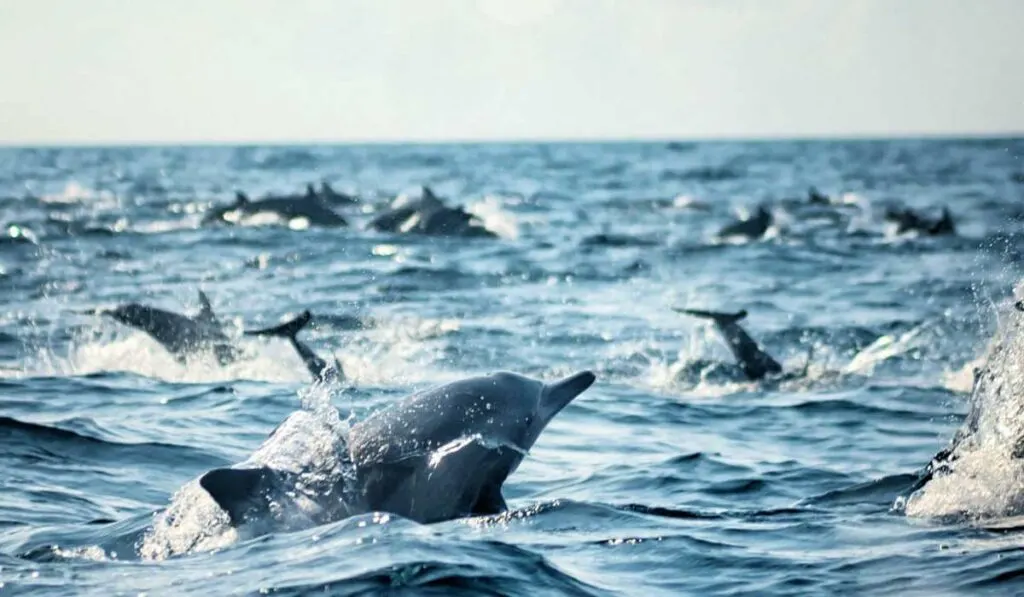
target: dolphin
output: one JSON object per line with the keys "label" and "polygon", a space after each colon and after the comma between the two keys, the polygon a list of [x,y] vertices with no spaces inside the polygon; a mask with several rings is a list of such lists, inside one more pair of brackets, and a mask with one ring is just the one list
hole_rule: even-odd
{"label": "dolphin", "polygon": [[752,381],[757,381],[769,375],[776,375],[782,372],[782,366],[774,359],[760,348],[757,342],[752,339],[738,323],[747,316],[747,310],[742,310],[735,313],[727,313],[678,308],[673,307],[674,311],[697,317],[711,320],[724,339],[745,375]]}
{"label": "dolphin", "polygon": [[397,197],[385,211],[377,215],[366,226],[379,232],[410,233],[437,236],[480,237],[495,238],[495,234],[486,228],[480,220],[460,207],[449,207],[438,198],[429,187],[423,186],[421,197],[415,198],[404,195]]}
{"label": "dolphin", "polygon": [[[311,425],[310,433],[323,436],[324,423],[301,411],[290,417],[250,459],[233,467],[211,470],[199,478],[199,484],[228,516],[234,526],[255,524],[265,531],[267,522],[283,518],[282,510],[295,509],[299,515],[285,518],[319,524],[370,512],[388,512],[424,524],[470,516],[496,514],[507,510],[501,487],[529,451],[548,424],[569,403],[592,385],[596,376],[585,370],[550,384],[508,371],[465,379],[416,393],[380,410],[350,427],[346,442],[342,434],[328,435],[335,439],[311,441],[321,455],[314,457],[303,448],[282,466],[273,452],[274,445],[293,443],[304,433],[298,423]],[[313,488],[303,482],[303,478],[318,480]]]}
{"label": "dolphin", "polygon": [[184,315],[136,303],[130,303],[113,308],[96,310],[91,312],[111,318],[125,325],[143,331],[159,343],[181,363],[184,363],[189,355],[202,350],[212,350],[221,365],[229,364],[238,358],[239,352],[225,333],[223,326],[219,321],[213,311],[209,300],[204,292],[199,291],[198,295],[201,307],[198,313],[192,316]]}
{"label": "dolphin", "polygon": [[344,374],[340,362],[335,359],[333,367],[329,365],[304,343],[297,339],[297,335],[309,322],[312,316],[310,310],[305,310],[295,318],[277,326],[258,330],[246,330],[243,334],[254,336],[270,336],[284,338],[288,340],[302,359],[315,381],[323,383],[334,381],[340,381],[344,379]]}
{"label": "dolphin", "polygon": [[305,195],[270,196],[260,200],[254,201],[241,191],[236,191],[235,200],[232,204],[211,209],[203,219],[203,224],[226,223],[237,223],[240,219],[262,213],[272,213],[285,220],[305,219],[312,225],[324,227],[341,227],[349,225],[347,220],[333,211],[317,193],[313,186],[308,184]]}
{"label": "dolphin", "polygon": [[939,220],[930,220],[909,208],[888,208],[883,216],[885,220],[896,224],[896,234],[903,234],[907,232],[915,231],[922,235],[931,236],[954,235],[956,231],[955,222],[947,206],[943,206]]}
{"label": "dolphin", "polygon": [[759,239],[765,234],[774,221],[772,213],[764,205],[759,205],[755,214],[748,218],[743,220],[736,221],[722,228],[717,235],[720,238],[735,237],[735,236],[746,237],[750,239]]}

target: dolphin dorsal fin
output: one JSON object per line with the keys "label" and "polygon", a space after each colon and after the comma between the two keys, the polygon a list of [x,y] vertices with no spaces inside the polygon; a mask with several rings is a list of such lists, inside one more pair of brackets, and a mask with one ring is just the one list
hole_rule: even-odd
{"label": "dolphin dorsal fin", "polygon": [[197,318],[204,319],[214,318],[212,306],[208,297],[202,290],[198,290],[198,297],[200,305],[200,312]]}
{"label": "dolphin dorsal fin", "polygon": [[316,191],[312,183],[306,185],[306,197],[316,197],[317,195]]}
{"label": "dolphin dorsal fin", "polygon": [[239,205],[244,205],[250,203],[250,199],[248,197],[244,192],[240,191],[236,191],[235,196],[235,204],[241,206]]}
{"label": "dolphin dorsal fin", "polygon": [[262,492],[273,473],[268,467],[247,469],[238,469],[226,468],[210,470],[200,478],[199,484],[228,515],[233,525],[238,526],[251,516],[262,514],[269,509]]}

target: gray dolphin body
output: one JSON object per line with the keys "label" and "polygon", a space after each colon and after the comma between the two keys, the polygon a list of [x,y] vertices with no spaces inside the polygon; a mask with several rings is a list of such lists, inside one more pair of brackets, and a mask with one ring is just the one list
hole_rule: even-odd
{"label": "gray dolphin body", "polygon": [[432,191],[429,187],[423,187],[421,197],[413,198],[403,195],[395,199],[388,209],[374,217],[366,227],[382,232],[419,234],[437,236],[495,238],[495,234],[486,228],[480,220],[460,207],[450,207],[444,204]]}
{"label": "gray dolphin body", "polygon": [[776,375],[782,373],[782,366],[774,359],[760,348],[757,342],[751,338],[738,323],[748,315],[744,309],[736,313],[725,313],[677,308],[673,308],[675,311],[697,317],[711,320],[721,335],[746,376],[753,381],[757,381],[769,375]]}
{"label": "gray dolphin body", "polygon": [[260,213],[272,213],[285,220],[306,219],[311,225],[325,227],[341,227],[349,225],[347,220],[333,211],[323,198],[309,185],[305,195],[283,196],[273,196],[255,201],[250,200],[248,196],[240,192],[236,193],[235,203],[211,209],[203,219],[203,224],[224,223],[235,223],[241,218],[253,216]]}
{"label": "gray dolphin body", "polygon": [[287,339],[302,359],[315,381],[323,383],[334,381],[340,381],[344,379],[344,373],[340,362],[335,359],[332,367],[323,359],[318,356],[311,348],[297,338],[297,334],[308,324],[312,316],[308,309],[298,316],[291,320],[280,325],[260,330],[245,331],[244,335],[281,337]]}
{"label": "gray dolphin body", "polygon": [[[501,488],[553,417],[594,382],[594,374],[586,370],[551,384],[508,372],[461,380],[415,394],[374,414],[350,428],[347,444],[338,439],[316,465],[304,455],[301,470],[276,467],[266,447],[281,442],[274,437],[285,434],[279,429],[250,460],[234,467],[212,470],[201,477],[199,483],[236,525],[266,522],[268,518],[282,518],[281,507],[294,506],[305,520],[321,523],[373,511],[389,512],[424,524],[467,516],[494,514],[507,509]],[[303,477],[321,480],[315,493],[300,483]],[[339,463],[343,463],[350,474],[338,474]]]}
{"label": "gray dolphin body", "polygon": [[99,314],[107,316],[125,325],[143,331],[159,343],[180,362],[184,362],[189,355],[204,350],[212,350],[221,365],[232,363],[238,356],[238,351],[226,334],[222,325],[214,313],[207,296],[200,290],[199,297],[201,307],[200,312],[193,316],[184,315],[136,303],[122,305],[112,309],[98,310]]}

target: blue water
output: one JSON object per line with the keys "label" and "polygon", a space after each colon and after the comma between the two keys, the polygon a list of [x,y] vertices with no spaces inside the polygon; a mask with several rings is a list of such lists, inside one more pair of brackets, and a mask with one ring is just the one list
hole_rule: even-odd
{"label": "blue water", "polygon": [[[85,594],[361,594],[406,590],[411,594],[588,595],[1020,593],[1024,535],[955,518],[907,514],[899,503],[918,470],[951,438],[966,410],[972,369],[997,327],[997,312],[1020,279],[1024,248],[1024,139],[902,141],[0,149],[0,223],[29,231],[36,243],[0,242],[0,593]],[[132,300],[192,312],[202,288],[221,317],[239,327],[271,325],[308,307],[318,319],[304,336],[319,353],[340,359],[351,383],[331,398],[342,414],[357,419],[411,391],[500,368],[547,379],[591,368],[599,381],[555,419],[505,486],[510,513],[422,526],[393,517],[366,516],[178,555],[139,552],[154,519],[181,487],[207,470],[243,460],[299,405],[311,382],[299,359],[284,342],[245,340],[246,358],[226,367],[202,360],[182,366],[142,333],[76,311]],[[252,195],[293,192],[321,179],[362,196],[368,205],[340,210],[354,225],[346,230],[263,225],[200,227],[203,210],[230,200],[236,187]],[[479,214],[500,239],[444,239],[364,232],[374,205],[421,183]],[[678,305],[751,311],[745,326],[790,371],[808,366],[807,375],[783,382],[754,384],[733,374],[730,355],[708,324],[672,312]],[[895,236],[880,215],[887,204],[907,205],[935,214],[946,204],[957,218],[957,237]],[[764,200],[772,203],[777,223],[761,241],[719,242],[717,229]],[[798,205],[812,183],[843,203],[817,212]]]}

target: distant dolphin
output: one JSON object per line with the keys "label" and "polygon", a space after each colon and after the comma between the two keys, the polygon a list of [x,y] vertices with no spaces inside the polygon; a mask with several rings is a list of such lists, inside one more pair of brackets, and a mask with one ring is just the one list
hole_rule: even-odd
{"label": "distant dolphin", "polygon": [[288,340],[302,359],[314,380],[319,382],[340,381],[345,378],[341,364],[335,359],[333,367],[330,366],[305,344],[298,340],[296,336],[310,321],[312,316],[310,311],[306,310],[293,319],[277,326],[258,330],[244,331],[244,335],[261,336],[271,336],[284,338]]}
{"label": "distant dolphin", "polygon": [[932,221],[909,208],[890,208],[885,211],[884,219],[897,225],[896,234],[902,234],[908,232],[915,231],[923,235],[931,236],[954,235],[956,231],[955,222],[948,207],[944,206],[939,219]]}
{"label": "distant dolphin", "polygon": [[159,343],[180,362],[184,363],[187,357],[191,354],[205,350],[212,350],[220,364],[225,365],[237,359],[239,352],[225,333],[222,325],[218,320],[205,293],[199,291],[198,295],[201,306],[200,312],[193,316],[184,315],[136,303],[125,304],[111,309],[102,309],[93,312],[113,319],[125,325],[143,331]]}
{"label": "distant dolphin", "polygon": [[260,213],[272,213],[285,220],[306,219],[312,226],[331,227],[341,227],[349,225],[347,220],[333,211],[318,195],[310,184],[304,195],[282,196],[271,196],[254,202],[243,192],[238,191],[232,204],[211,209],[203,218],[203,224],[224,223],[235,223],[240,219],[253,216]]}
{"label": "distant dolphin", "polygon": [[422,187],[422,194],[418,199],[403,195],[395,199],[385,211],[375,217],[368,223],[367,227],[381,232],[410,233],[436,236],[479,237],[495,238],[495,234],[486,228],[480,220],[460,207],[449,207],[438,198],[429,187]]}
{"label": "distant dolphin", "polygon": [[815,186],[809,187],[807,195],[808,203],[819,205],[827,205],[831,204],[831,200],[826,194],[822,194]]}
{"label": "distant dolphin", "polygon": [[759,205],[756,212],[749,218],[742,220],[736,221],[722,228],[717,235],[720,238],[735,237],[739,236],[751,239],[758,239],[763,237],[774,221],[772,213],[764,205]]}
{"label": "distant dolphin", "polygon": [[[392,513],[424,524],[467,516],[497,514],[507,509],[501,488],[553,417],[594,382],[594,374],[587,370],[550,384],[513,373],[504,372],[462,380],[411,395],[350,427],[346,455],[343,436],[310,442],[323,454],[313,459],[306,449],[291,449],[287,468],[275,463],[274,446],[303,440],[302,423],[320,437],[324,425],[307,414],[294,413],[246,463],[205,473],[198,482],[236,526],[253,524],[264,529],[278,519],[319,524],[353,515],[377,511]],[[304,484],[304,479],[315,479],[315,492]],[[296,516],[285,516],[282,510],[295,510]]]}
{"label": "distant dolphin", "polygon": [[781,365],[769,355],[761,349],[757,342],[752,339],[738,323],[747,316],[747,310],[741,310],[735,314],[678,308],[673,308],[674,311],[701,318],[712,320],[720,334],[724,337],[725,341],[744,373],[750,380],[757,381],[769,375],[776,375],[782,373],[783,369]]}

